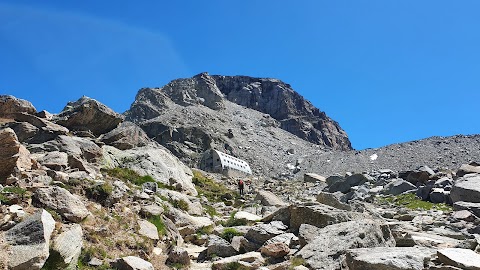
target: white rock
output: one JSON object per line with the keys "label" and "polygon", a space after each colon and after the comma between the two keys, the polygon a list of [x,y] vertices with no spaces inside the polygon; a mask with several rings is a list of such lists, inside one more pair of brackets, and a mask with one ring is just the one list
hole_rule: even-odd
{"label": "white rock", "polygon": [[463,269],[470,270],[480,270],[480,254],[468,249],[452,248],[447,248],[445,249],[437,250],[437,254],[440,261],[445,264],[454,266],[459,267]]}
{"label": "white rock", "polygon": [[243,211],[238,211],[234,216],[235,219],[244,219],[250,221],[257,221],[262,219],[263,218],[259,216],[254,214]]}
{"label": "white rock", "polygon": [[146,237],[154,240],[158,240],[159,238],[158,232],[156,226],[148,221],[146,220],[138,220],[138,223],[140,228],[138,233]]}
{"label": "white rock", "polygon": [[154,269],[153,265],[149,262],[142,259],[138,257],[132,256],[128,256],[120,259],[116,262],[116,269],[121,270],[154,270]]}

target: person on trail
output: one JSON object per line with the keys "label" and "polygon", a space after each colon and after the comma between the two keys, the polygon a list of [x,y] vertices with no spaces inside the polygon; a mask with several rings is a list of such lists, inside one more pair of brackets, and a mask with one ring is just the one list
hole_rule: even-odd
{"label": "person on trail", "polygon": [[238,185],[240,196],[243,196],[244,194],[244,184],[243,180],[240,179],[238,182]]}

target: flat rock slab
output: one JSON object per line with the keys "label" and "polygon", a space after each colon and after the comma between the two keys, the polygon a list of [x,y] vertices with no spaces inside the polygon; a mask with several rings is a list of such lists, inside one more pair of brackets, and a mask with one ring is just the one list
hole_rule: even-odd
{"label": "flat rock slab", "polygon": [[362,270],[366,269],[373,270],[420,270],[424,269],[424,265],[435,255],[435,250],[421,247],[378,247],[374,248],[351,249],[346,251],[346,263],[349,270]]}
{"label": "flat rock slab", "polygon": [[442,263],[453,266],[468,270],[480,270],[480,254],[468,249],[452,248],[442,249],[437,251],[438,258]]}
{"label": "flat rock slab", "polygon": [[244,219],[248,221],[258,221],[262,219],[263,218],[259,216],[254,214],[243,211],[238,211],[234,216],[235,219]]}
{"label": "flat rock slab", "polygon": [[340,269],[340,262],[338,257],[344,253],[347,249],[358,248],[387,247],[395,245],[395,241],[387,225],[371,220],[365,219],[363,220],[353,221],[330,225],[319,230],[317,237],[299,251],[295,256],[304,258],[309,266],[314,269]]}
{"label": "flat rock slab", "polygon": [[50,187],[42,188],[37,189],[34,194],[34,198],[42,205],[49,208],[54,210],[63,216],[67,219],[73,222],[80,222],[91,213],[86,209],[84,204],[80,199],[73,195],[67,190],[63,188],[55,186]]}
{"label": "flat rock slab", "polygon": [[460,201],[463,201],[476,203],[480,203],[480,174],[474,175],[467,175],[457,180],[452,188],[450,195],[453,203]]}
{"label": "flat rock slab", "polygon": [[138,257],[132,256],[128,256],[120,259],[116,262],[116,269],[121,270],[154,270],[154,269],[153,265],[149,262],[142,259]]}

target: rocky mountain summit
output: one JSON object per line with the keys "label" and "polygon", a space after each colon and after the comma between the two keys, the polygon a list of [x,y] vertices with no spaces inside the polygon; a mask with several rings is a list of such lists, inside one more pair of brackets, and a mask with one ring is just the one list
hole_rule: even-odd
{"label": "rocky mountain summit", "polygon": [[[37,111],[31,103],[11,96],[0,96],[0,269],[271,269],[335,269],[436,270],[480,269],[480,164],[480,135],[433,138],[361,151],[337,150],[326,144],[312,143],[282,128],[282,121],[269,114],[234,103],[235,95],[222,89],[236,89],[247,82],[254,88],[256,80],[263,84],[281,88],[287,85],[271,79],[234,78],[201,74],[192,79],[174,81],[163,89],[142,89],[129,112],[122,116],[95,100],[85,97],[70,103],[58,114]],[[214,146],[249,161],[255,173],[243,197],[236,192],[238,179],[198,170],[194,161],[203,149]]]}
{"label": "rocky mountain summit", "polygon": [[[175,148],[185,140],[193,136],[204,138],[200,141],[191,142],[202,150],[206,150],[212,143],[219,143],[222,139],[219,134],[215,134],[217,128],[224,127],[228,129],[248,128],[248,116],[242,121],[243,113],[236,111],[241,110],[248,114],[261,112],[266,119],[258,119],[263,126],[275,126],[291,133],[300,138],[318,145],[338,150],[351,150],[351,144],[345,132],[340,128],[339,124],[331,119],[292,89],[289,85],[275,79],[255,78],[244,76],[211,76],[205,72],[191,78],[174,80],[162,88],[145,88],[139,91],[135,101],[125,114],[128,120],[136,123],[143,127],[149,136],[172,145],[169,149],[178,152]],[[188,119],[199,126],[189,127],[184,121]],[[171,134],[173,129],[177,129],[178,135]]]}

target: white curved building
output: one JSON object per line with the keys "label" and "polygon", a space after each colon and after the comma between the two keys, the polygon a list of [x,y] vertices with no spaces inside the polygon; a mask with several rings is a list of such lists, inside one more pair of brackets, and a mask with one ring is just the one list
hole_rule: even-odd
{"label": "white curved building", "polygon": [[252,173],[251,169],[247,162],[225,153],[212,149],[208,149],[203,155],[200,165],[200,169],[207,171],[210,171],[220,173],[224,173],[228,174],[236,172],[251,175]]}

